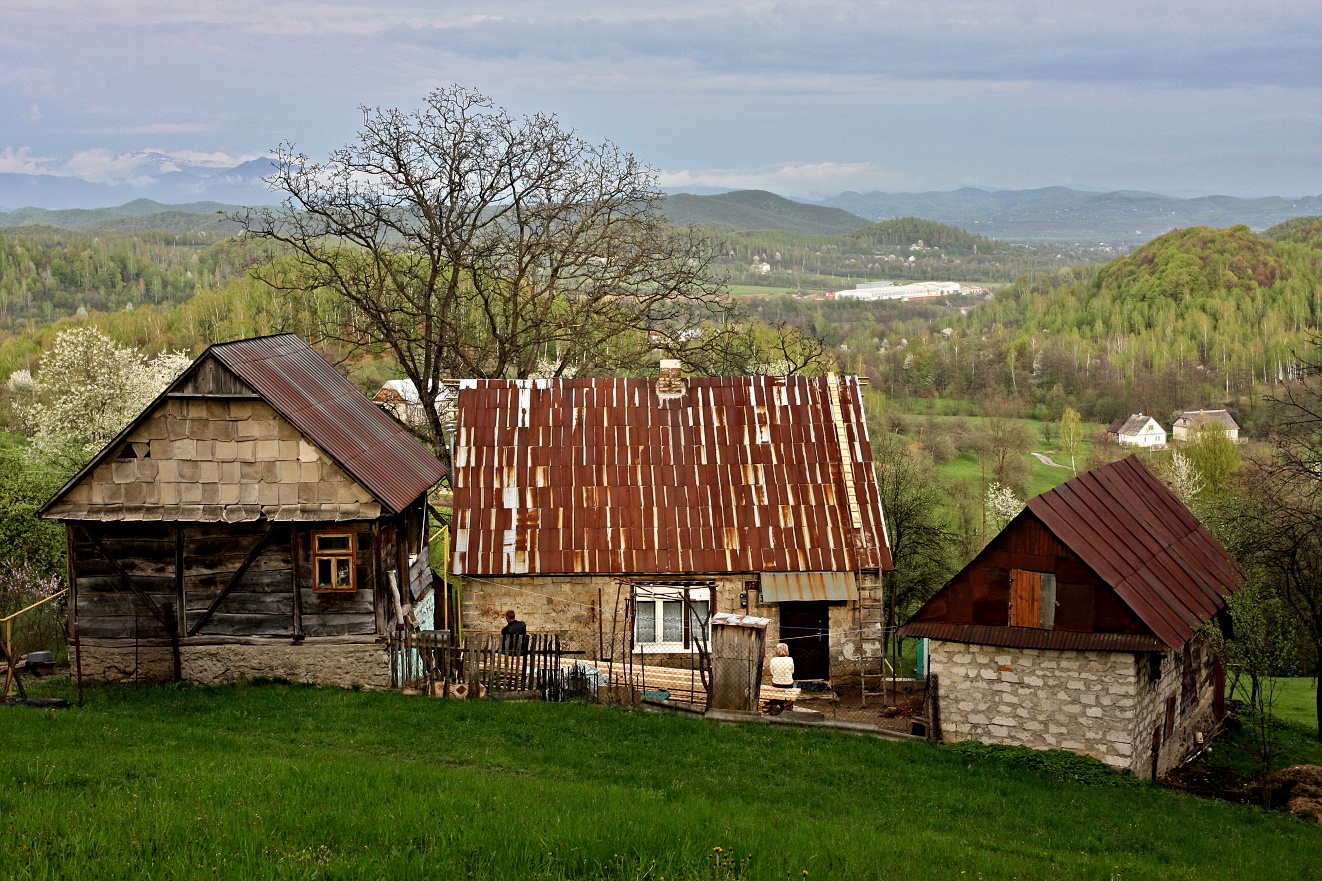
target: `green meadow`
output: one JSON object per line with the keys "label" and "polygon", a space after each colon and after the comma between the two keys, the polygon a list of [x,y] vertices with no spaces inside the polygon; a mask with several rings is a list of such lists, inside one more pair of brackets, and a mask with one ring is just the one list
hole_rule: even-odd
{"label": "green meadow", "polygon": [[[83,709],[0,707],[0,879],[228,878],[731,879],[1159,879],[1322,878],[1322,829],[1284,814],[1190,797],[1105,772],[1096,763],[1062,754],[1032,754],[884,741],[832,731],[739,726],[596,705],[458,701],[272,684],[214,688],[190,686],[96,686]],[[67,681],[43,684],[44,693],[72,695]]]}

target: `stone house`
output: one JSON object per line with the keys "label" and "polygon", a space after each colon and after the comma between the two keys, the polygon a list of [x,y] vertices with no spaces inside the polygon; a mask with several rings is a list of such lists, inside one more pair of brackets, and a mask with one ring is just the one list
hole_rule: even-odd
{"label": "stone house", "polygon": [[1148,448],[1164,448],[1167,442],[1167,433],[1154,418],[1140,414],[1135,414],[1125,419],[1116,419],[1107,429],[1108,439],[1123,446],[1138,446]]}
{"label": "stone house", "polygon": [[504,609],[514,609],[533,631],[559,632],[568,648],[598,658],[632,654],[648,665],[691,661],[712,613],[743,612],[773,619],[767,640],[789,642],[800,679],[826,679],[858,665],[862,610],[881,604],[880,572],[892,566],[856,377],[683,377],[676,362],[663,362],[662,376],[654,379],[467,380],[460,384],[454,459],[454,535],[451,573],[463,579],[463,623],[468,632],[497,629]]}
{"label": "stone house", "polygon": [[296,336],[288,334],[213,345],[43,507],[39,516],[64,522],[68,533],[71,624],[81,636],[83,673],[94,678],[183,678],[206,682],[260,676],[346,685],[389,685],[383,639],[405,616],[425,615],[433,579],[428,554],[426,492],[445,472],[444,465]]}
{"label": "stone house", "polygon": [[1220,427],[1232,441],[1239,441],[1239,426],[1226,409],[1211,410],[1184,411],[1174,422],[1172,430],[1173,438],[1178,441],[1189,441],[1198,430],[1206,426]]}
{"label": "stone house", "polygon": [[1133,456],[1084,474],[1028,502],[1026,507],[984,550],[899,629],[903,636],[928,638],[929,672],[938,679],[939,726],[946,742],[968,740],[1076,751],[1144,777],[1160,776],[1178,764],[1215,725],[1223,711],[1223,673],[1197,637],[1198,628],[1222,614],[1226,597],[1236,589],[1238,570],[1225,550],[1161,482]]}

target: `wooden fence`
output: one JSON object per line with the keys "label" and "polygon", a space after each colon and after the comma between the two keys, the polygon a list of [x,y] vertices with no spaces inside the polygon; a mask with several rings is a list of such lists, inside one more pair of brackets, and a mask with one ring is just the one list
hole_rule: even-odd
{"label": "wooden fence", "polygon": [[503,692],[536,691],[545,699],[560,700],[573,685],[562,670],[562,653],[559,636],[554,634],[528,634],[519,638],[516,644],[503,643],[499,635],[477,635],[456,643],[449,631],[409,630],[394,634],[388,643],[392,686],[399,688],[415,688],[435,696],[468,698]]}

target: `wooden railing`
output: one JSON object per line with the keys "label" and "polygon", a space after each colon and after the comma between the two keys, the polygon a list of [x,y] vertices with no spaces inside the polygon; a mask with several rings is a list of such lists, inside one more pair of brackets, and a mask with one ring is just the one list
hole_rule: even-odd
{"label": "wooden railing", "polygon": [[3,631],[3,644],[0,648],[3,653],[3,659],[5,663],[5,684],[3,693],[0,699],[8,698],[15,683],[22,694],[22,685],[17,676],[12,640],[12,624],[16,618],[64,595],[68,589],[64,588],[53,594],[38,601],[27,607],[0,619],[4,626]]}

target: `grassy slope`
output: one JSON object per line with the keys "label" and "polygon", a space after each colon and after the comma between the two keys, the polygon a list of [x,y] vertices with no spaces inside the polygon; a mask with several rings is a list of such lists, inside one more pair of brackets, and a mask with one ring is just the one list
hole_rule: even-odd
{"label": "grassy slope", "polygon": [[[591,706],[453,701],[294,687],[226,689],[100,687],[83,710],[0,709],[0,817],[0,878],[289,878],[871,878],[1322,878],[1322,833],[1287,816],[1191,798],[1147,786],[1090,787],[919,743],[893,744],[831,732],[740,727]],[[717,868],[717,846],[737,855],[733,864]]]}

